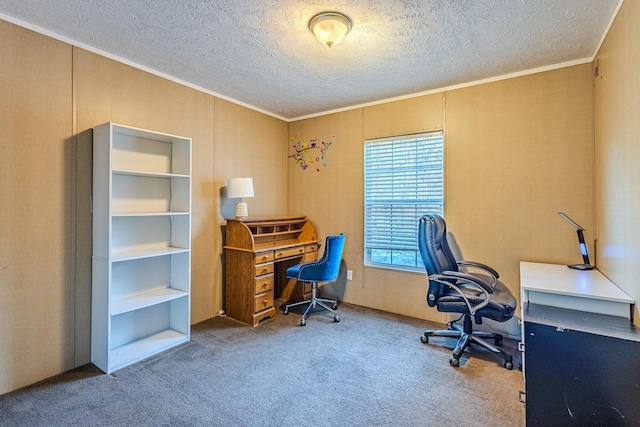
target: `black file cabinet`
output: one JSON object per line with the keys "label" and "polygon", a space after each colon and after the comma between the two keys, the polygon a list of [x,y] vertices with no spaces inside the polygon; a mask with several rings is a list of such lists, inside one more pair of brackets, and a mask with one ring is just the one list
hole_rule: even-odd
{"label": "black file cabinet", "polygon": [[534,304],[526,304],[523,311],[524,331],[524,361],[526,400],[526,426],[640,426],[640,333],[626,318],[556,308]]}

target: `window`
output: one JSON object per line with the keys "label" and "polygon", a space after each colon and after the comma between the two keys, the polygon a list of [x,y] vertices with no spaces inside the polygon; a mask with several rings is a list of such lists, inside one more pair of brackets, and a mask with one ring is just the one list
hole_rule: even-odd
{"label": "window", "polygon": [[442,215],[444,195],[443,178],[443,131],[434,132],[385,138],[365,141],[364,149],[365,225],[365,265],[393,268],[415,271],[425,271],[419,252],[417,238],[419,218],[428,212]]}

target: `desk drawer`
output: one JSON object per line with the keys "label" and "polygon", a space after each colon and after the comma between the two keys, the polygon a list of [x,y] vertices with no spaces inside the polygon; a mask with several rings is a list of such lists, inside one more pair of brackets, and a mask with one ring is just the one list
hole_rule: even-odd
{"label": "desk drawer", "polygon": [[275,259],[279,259],[284,258],[291,257],[304,254],[305,250],[304,246],[297,246],[299,247],[290,248],[279,250],[275,252]]}
{"label": "desk drawer", "polygon": [[268,252],[264,252],[256,253],[254,256],[254,264],[261,264],[273,261],[274,259],[274,252],[272,251],[266,251]]}
{"label": "desk drawer", "polygon": [[313,252],[317,252],[319,249],[319,245],[317,244],[311,244],[309,245],[305,245],[305,251],[306,253]]}
{"label": "desk drawer", "polygon": [[274,301],[274,295],[272,290],[255,296],[254,301],[254,313],[256,313],[269,308],[273,307]]}
{"label": "desk drawer", "polygon": [[267,264],[256,265],[255,268],[255,276],[261,276],[275,272],[274,271],[274,264],[272,263]]}
{"label": "desk drawer", "polygon": [[266,275],[268,276],[260,277],[255,279],[255,295],[268,291],[273,290],[274,286],[274,275],[272,274]]}

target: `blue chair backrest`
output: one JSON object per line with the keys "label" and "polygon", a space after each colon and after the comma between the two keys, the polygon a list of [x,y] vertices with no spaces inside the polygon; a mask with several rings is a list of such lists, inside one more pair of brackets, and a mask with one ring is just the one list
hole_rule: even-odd
{"label": "blue chair backrest", "polygon": [[337,278],[339,272],[342,256],[346,235],[342,233],[339,235],[333,235],[327,236],[323,256],[317,261],[309,263],[300,269],[300,279],[305,280],[311,280],[320,282],[333,280]]}
{"label": "blue chair backrest", "polygon": [[[418,230],[418,244],[423,263],[429,275],[438,274],[444,271],[458,271],[458,266],[455,258],[449,246],[447,239],[446,223],[443,218],[435,214],[427,214],[420,218]],[[434,306],[439,298],[447,288],[446,285],[430,280],[427,301],[430,306]]]}

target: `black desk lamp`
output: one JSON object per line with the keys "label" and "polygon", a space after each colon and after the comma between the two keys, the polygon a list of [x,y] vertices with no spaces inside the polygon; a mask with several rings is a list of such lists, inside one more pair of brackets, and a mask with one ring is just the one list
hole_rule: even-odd
{"label": "black desk lamp", "polygon": [[584,264],[567,265],[570,268],[581,270],[591,270],[597,267],[590,265],[587,247],[585,243],[583,231],[585,230],[565,214],[561,212],[558,212],[558,215],[573,226],[577,231],[580,249]]}

